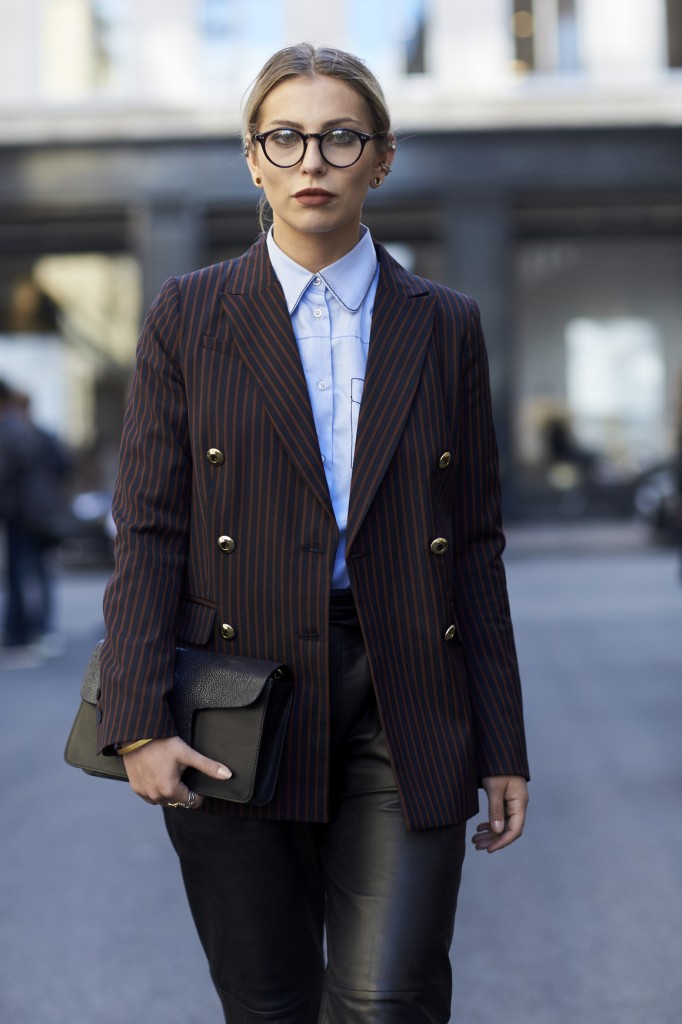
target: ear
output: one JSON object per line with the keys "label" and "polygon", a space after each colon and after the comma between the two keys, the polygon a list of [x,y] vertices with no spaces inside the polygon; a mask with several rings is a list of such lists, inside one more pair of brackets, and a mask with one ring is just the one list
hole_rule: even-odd
{"label": "ear", "polygon": [[246,151],[246,161],[254,184],[256,184],[255,180],[259,175],[260,170],[259,157],[260,156],[259,151],[258,144],[251,140],[250,139]]}
{"label": "ear", "polygon": [[377,158],[374,170],[383,174],[390,173],[385,171],[385,164],[390,168],[394,160],[397,146],[397,139],[392,131],[386,139],[385,146],[377,147]]}

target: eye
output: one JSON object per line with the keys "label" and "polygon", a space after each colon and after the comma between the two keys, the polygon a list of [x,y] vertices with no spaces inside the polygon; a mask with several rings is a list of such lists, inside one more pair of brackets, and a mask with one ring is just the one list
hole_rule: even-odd
{"label": "eye", "polygon": [[344,147],[354,145],[359,141],[358,137],[352,130],[340,128],[332,130],[328,133],[325,141],[333,146]]}
{"label": "eye", "polygon": [[288,129],[282,129],[272,132],[268,137],[268,143],[283,148],[290,148],[300,144],[300,137],[295,131]]}

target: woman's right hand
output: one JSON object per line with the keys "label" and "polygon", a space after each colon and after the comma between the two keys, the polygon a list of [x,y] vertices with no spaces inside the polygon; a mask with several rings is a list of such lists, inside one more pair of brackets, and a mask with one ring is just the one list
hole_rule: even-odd
{"label": "woman's right hand", "polygon": [[[156,805],[186,804],[190,799],[190,790],[181,778],[185,768],[191,767],[214,778],[224,780],[230,778],[232,774],[229,768],[201,754],[177,737],[156,739],[123,756],[126,770],[131,787],[135,793],[148,803]],[[197,795],[191,805],[192,809],[197,809],[203,801],[203,796]]]}

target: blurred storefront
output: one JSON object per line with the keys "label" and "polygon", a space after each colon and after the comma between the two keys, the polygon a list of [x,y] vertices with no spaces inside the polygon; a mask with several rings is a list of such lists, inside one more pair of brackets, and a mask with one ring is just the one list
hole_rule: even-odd
{"label": "blurred storefront", "polygon": [[[630,514],[637,475],[673,456],[679,425],[679,383],[682,360],[682,0],[393,0],[348,0],[315,7],[314,43],[331,42],[363,54],[384,80],[400,141],[394,174],[367,202],[366,220],[412,269],[474,294],[483,309],[509,511],[517,515]],[[278,46],[311,36],[310,5],[299,0],[28,0],[3,13],[0,74],[0,375],[20,378],[43,415],[84,452],[103,486],[110,482],[140,315],[166,277],[237,254],[256,237],[256,195],[244,168],[239,143],[239,100],[262,60]]]}

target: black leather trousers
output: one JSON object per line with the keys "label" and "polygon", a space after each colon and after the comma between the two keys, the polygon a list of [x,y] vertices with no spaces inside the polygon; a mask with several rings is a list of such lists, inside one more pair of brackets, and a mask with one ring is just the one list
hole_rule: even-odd
{"label": "black leather trousers", "polygon": [[189,902],[228,1024],[443,1024],[450,1019],[451,969],[449,957],[464,850],[465,825],[408,833],[404,822],[369,675],[366,654],[350,597],[339,595],[333,601],[331,648],[332,748],[332,812],[329,824],[255,821],[173,809],[164,811],[168,831],[179,857]]}

